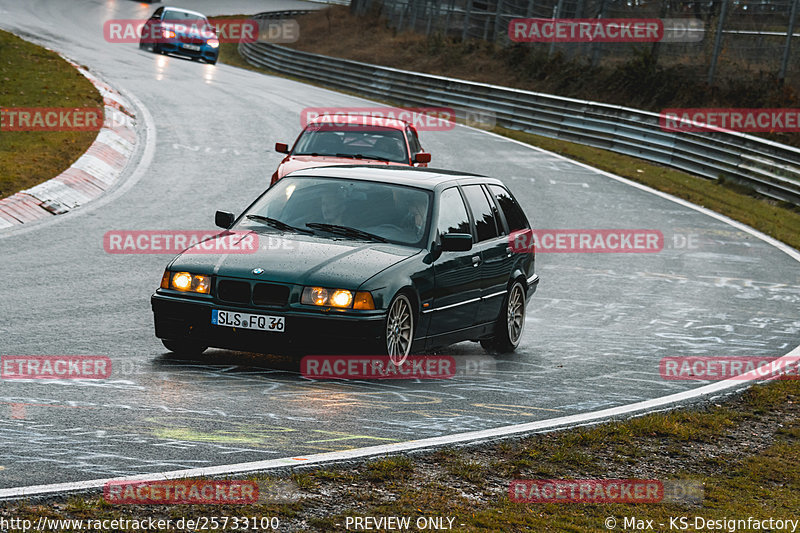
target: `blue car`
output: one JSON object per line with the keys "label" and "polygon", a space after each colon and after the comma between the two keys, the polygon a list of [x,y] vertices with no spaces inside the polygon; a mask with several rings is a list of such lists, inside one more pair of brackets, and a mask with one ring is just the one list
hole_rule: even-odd
{"label": "blue car", "polygon": [[202,60],[215,65],[218,60],[220,41],[215,28],[209,21],[206,16],[198,12],[177,8],[164,6],[157,9],[143,26],[139,44],[140,49],[149,49],[155,53],[180,55],[198,61]]}

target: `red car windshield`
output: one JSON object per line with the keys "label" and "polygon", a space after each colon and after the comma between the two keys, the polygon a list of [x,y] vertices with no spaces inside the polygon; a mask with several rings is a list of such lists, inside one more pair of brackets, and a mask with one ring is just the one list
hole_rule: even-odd
{"label": "red car windshield", "polygon": [[342,127],[327,125],[312,125],[307,128],[298,140],[292,155],[336,156],[369,159],[403,163],[408,164],[410,160],[404,136],[402,132],[395,129],[377,126]]}

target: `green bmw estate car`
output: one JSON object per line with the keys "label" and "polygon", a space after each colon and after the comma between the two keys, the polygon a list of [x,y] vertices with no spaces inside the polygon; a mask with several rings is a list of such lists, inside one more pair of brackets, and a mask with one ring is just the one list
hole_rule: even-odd
{"label": "green bmw estate car", "polygon": [[[533,248],[513,249],[512,236],[531,227],[513,194],[497,179],[443,170],[373,166],[344,166],[307,169],[293,173],[270,187],[239,216],[218,210],[215,223],[226,230],[213,238],[249,243],[252,247],[221,246],[218,253],[200,253],[191,247],[169,262],[160,287],[151,298],[156,334],[170,351],[196,355],[211,347],[267,353],[365,353],[390,356],[398,365],[413,351],[425,351],[466,340],[478,341],[488,350],[506,352],[516,349],[523,333],[526,305],[538,286]],[[215,250],[213,242],[196,245]]]}

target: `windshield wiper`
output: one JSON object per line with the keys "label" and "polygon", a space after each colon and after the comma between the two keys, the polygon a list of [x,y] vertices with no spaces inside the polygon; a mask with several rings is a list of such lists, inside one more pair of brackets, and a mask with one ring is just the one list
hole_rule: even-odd
{"label": "windshield wiper", "polygon": [[351,237],[385,243],[389,241],[383,237],[355,228],[340,225],[316,222],[306,223],[306,226],[311,228],[325,231],[342,236]]}
{"label": "windshield wiper", "polygon": [[281,231],[289,231],[313,235],[314,232],[306,229],[293,226],[276,219],[256,214],[247,214],[246,218],[264,223],[272,227]]}
{"label": "windshield wiper", "polygon": [[335,156],[345,158],[363,159],[380,160],[378,161],[392,162],[392,160],[387,158],[371,155],[364,156],[363,154],[353,154],[337,153]]}

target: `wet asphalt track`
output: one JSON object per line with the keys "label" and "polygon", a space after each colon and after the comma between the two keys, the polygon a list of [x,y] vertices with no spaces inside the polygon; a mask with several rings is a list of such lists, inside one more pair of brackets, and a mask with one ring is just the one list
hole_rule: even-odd
{"label": "wet asphalt track", "polygon": [[[0,355],[107,355],[114,363],[112,378],[101,382],[0,381],[0,488],[93,479],[277,458],[436,436],[533,421],[630,403],[696,387],[699,383],[661,380],[657,363],[664,356],[697,355],[780,356],[800,343],[800,271],[796,262],[779,250],[716,219],[556,157],[467,128],[421,134],[423,145],[433,153],[433,165],[492,175],[508,183],[538,228],[645,228],[662,230],[668,246],[659,254],[539,254],[537,262],[542,284],[528,308],[528,322],[521,348],[512,356],[491,358],[472,342],[455,345],[443,353],[458,355],[460,374],[447,381],[401,382],[311,382],[300,377],[296,360],[212,350],[201,360],[180,360],[168,354],[153,334],[149,299],[170,257],[155,255],[109,255],[103,251],[102,234],[113,229],[211,229],[215,209],[242,210],[265,186],[280,157],[271,150],[275,141],[293,141],[300,127],[299,111],[306,106],[365,105],[363,100],[223,65],[211,66],[139,51],[136,45],[105,43],[101,25],[109,18],[142,18],[156,7],[127,0],[0,0],[0,27],[35,39],[85,64],[106,81],[139,99],[155,119],[155,143],[152,161],[142,177],[96,203],[57,220],[0,234]],[[301,1],[239,1],[183,0],[170,3],[215,14],[247,13],[298,7]],[[695,246],[680,248],[690,235]]]}

